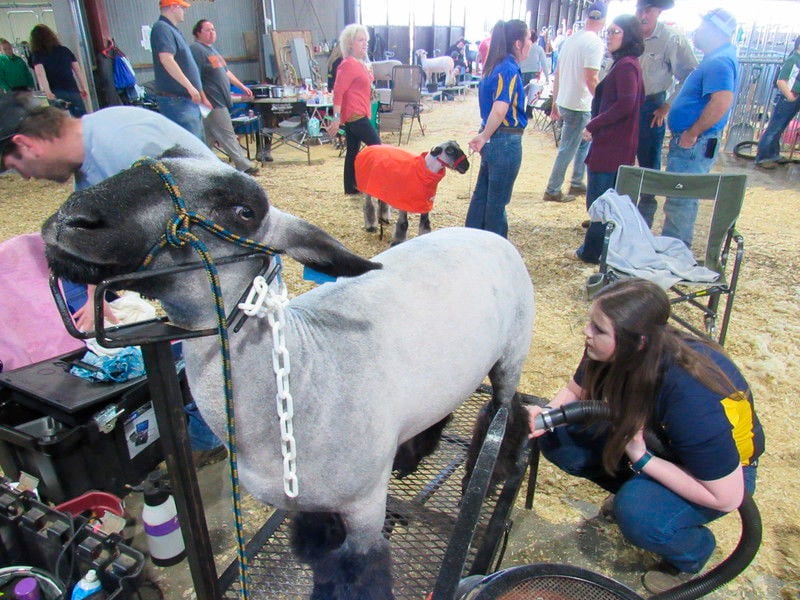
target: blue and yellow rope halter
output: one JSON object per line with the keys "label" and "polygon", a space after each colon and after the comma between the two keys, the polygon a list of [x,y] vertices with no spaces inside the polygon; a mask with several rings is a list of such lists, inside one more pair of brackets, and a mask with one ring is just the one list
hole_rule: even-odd
{"label": "blue and yellow rope halter", "polygon": [[152,169],[161,179],[173,202],[175,213],[168,223],[165,232],[145,257],[139,270],[146,268],[160,251],[169,246],[179,248],[188,244],[200,257],[206,270],[215,304],[218,334],[220,341],[227,421],[227,436],[229,448],[229,464],[232,487],[232,499],[240,567],[240,596],[244,600],[248,598],[247,556],[242,522],[241,495],[239,485],[235,421],[229,340],[226,315],[218,270],[204,243],[189,229],[196,224],[220,238],[246,248],[272,255],[279,254],[276,250],[257,241],[234,234],[199,213],[187,209],[179,188],[172,174],[162,162],[143,157],[134,166],[144,165]]}

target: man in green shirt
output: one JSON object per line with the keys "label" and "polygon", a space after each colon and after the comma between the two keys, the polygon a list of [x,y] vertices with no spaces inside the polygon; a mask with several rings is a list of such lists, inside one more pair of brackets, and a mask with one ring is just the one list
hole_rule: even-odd
{"label": "man in green shirt", "polygon": [[14,54],[13,48],[9,41],[0,37],[0,89],[7,91],[13,91],[32,90],[34,87],[33,77],[24,59]]}
{"label": "man in green shirt", "polygon": [[794,41],[794,50],[784,63],[779,72],[776,85],[780,93],[768,125],[759,141],[756,158],[756,166],[765,169],[775,169],[778,164],[786,161],[780,156],[780,142],[783,132],[800,110],[800,35]]}

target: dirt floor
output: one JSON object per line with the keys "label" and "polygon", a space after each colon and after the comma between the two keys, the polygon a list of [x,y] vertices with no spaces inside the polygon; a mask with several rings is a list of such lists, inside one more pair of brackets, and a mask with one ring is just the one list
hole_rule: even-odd
{"label": "dirt floor", "polygon": [[[767,438],[767,451],[760,462],[757,501],[763,520],[763,544],[752,566],[714,598],[800,598],[800,506],[797,482],[800,453],[796,432],[800,427],[798,403],[791,381],[798,378],[800,321],[797,317],[800,298],[800,272],[796,253],[800,238],[791,221],[800,204],[797,172],[785,167],[770,173],[754,170],[751,164],[723,157],[722,169],[748,173],[747,199],[738,226],[746,241],[745,259],[726,348],[750,381]],[[582,352],[582,326],[588,307],[583,283],[595,269],[564,258],[565,251],[577,248],[583,236],[584,203],[560,204],[542,202],[542,195],[556,151],[553,136],[532,126],[524,137],[523,163],[509,208],[510,239],[523,254],[535,286],[537,315],[533,343],[520,386],[521,392],[550,397],[569,379]],[[277,207],[309,220],[339,238],[346,246],[367,257],[385,249],[388,242],[364,231],[360,200],[342,194],[342,160],[331,145],[312,147],[312,166],[307,166],[304,155],[287,147],[274,151],[275,163],[265,164],[257,178]],[[559,472],[542,461],[534,513],[519,512],[505,565],[553,560],[561,541],[547,535],[560,525],[574,524],[574,531],[592,529],[609,544],[601,549],[609,564],[584,563],[580,566],[608,572],[623,563],[634,573],[655,560],[624,543],[613,525],[599,525],[594,517],[604,492]],[[23,180],[11,174],[0,176],[0,240],[38,229],[45,218],[68,196],[70,186]],[[427,129],[424,138],[415,127],[406,149],[424,151],[440,141],[456,139],[464,148],[479,124],[475,91],[463,99],[430,105],[421,117]],[[432,217],[433,227],[462,226],[479,163],[475,155],[468,174],[449,173],[440,185]],[[713,526],[720,546],[712,561],[722,560],[738,541],[738,519],[730,515]],[[298,295],[313,285],[300,279],[299,268],[287,260],[287,277],[291,292]],[[384,134],[384,142],[397,144],[397,134]],[[417,217],[411,218],[410,232],[416,231]]]}

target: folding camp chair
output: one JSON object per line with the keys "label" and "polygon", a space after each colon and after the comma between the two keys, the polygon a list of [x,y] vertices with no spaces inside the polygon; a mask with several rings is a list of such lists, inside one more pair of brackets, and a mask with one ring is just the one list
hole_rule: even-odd
{"label": "folding camp chair", "polygon": [[400,128],[399,143],[401,143],[404,123],[405,119],[411,119],[406,142],[410,141],[414,120],[418,123],[422,135],[424,135],[424,128],[420,118],[422,107],[421,101],[424,78],[424,72],[419,65],[402,65],[393,67],[392,74],[392,92],[391,96],[392,110],[396,107],[403,106],[400,121]]}
{"label": "folding camp chair", "polygon": [[[692,252],[697,263],[719,274],[719,279],[709,284],[682,280],[670,288],[673,320],[697,335],[706,336],[724,344],[729,323],[744,251],[743,237],[736,231],[735,225],[743,203],[746,184],[746,175],[728,174],[694,174],[672,173],[622,165],[617,173],[616,190],[621,195],[628,195],[638,207],[642,193],[656,196],[658,207],[652,227],[659,231],[663,218],[664,196],[699,199],[698,215],[695,225]],[[606,261],[614,223],[608,223],[606,229],[604,245],[600,261],[601,282],[606,284],[625,275],[614,270]],[[703,329],[692,324],[694,312],[690,308],[700,309],[703,320]],[[733,241],[736,245],[732,267],[727,275],[729,257]],[[725,297],[724,307],[720,308],[720,301]],[[676,315],[676,305],[682,305]]]}

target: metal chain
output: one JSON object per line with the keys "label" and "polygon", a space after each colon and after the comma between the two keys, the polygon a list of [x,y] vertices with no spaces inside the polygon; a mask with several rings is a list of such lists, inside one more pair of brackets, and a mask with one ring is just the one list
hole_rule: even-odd
{"label": "metal chain", "polygon": [[251,290],[245,302],[238,306],[249,316],[267,317],[272,333],[273,344],[272,359],[277,388],[276,401],[278,415],[280,419],[281,449],[283,460],[283,473],[284,491],[287,497],[296,498],[299,492],[299,482],[296,472],[296,443],[293,433],[293,401],[290,389],[289,375],[291,370],[289,353],[286,346],[284,308],[288,303],[288,296],[285,284],[280,279],[277,292],[272,289],[263,276],[257,276],[254,280]]}

